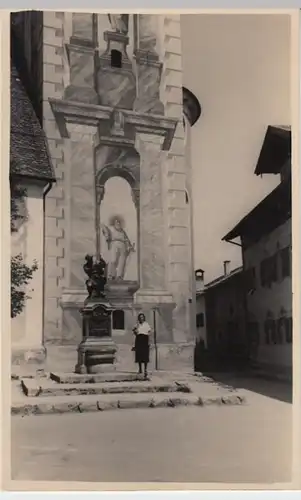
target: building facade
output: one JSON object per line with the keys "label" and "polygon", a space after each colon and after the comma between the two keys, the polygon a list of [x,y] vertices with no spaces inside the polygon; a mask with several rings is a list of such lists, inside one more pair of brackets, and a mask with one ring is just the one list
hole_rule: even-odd
{"label": "building facade", "polygon": [[275,373],[276,372],[286,377],[291,377],[292,363],[292,282],[291,255],[292,243],[291,208],[291,133],[288,127],[268,127],[255,172],[258,175],[276,175],[280,177],[280,184],[228,233],[224,239],[231,242],[240,236],[247,291],[246,297],[247,315],[247,329],[249,341],[251,362],[255,365]]}
{"label": "building facade", "polygon": [[205,348],[207,346],[206,319],[205,294],[204,273],[203,269],[197,269],[195,272],[196,301],[196,327],[197,333],[196,338],[198,342],[203,342]]}
{"label": "building facade", "polygon": [[[173,346],[182,346],[185,355],[191,360],[195,333],[195,300],[192,237],[191,170],[189,158],[189,128],[198,120],[201,110],[196,97],[182,86],[182,69],[180,15],[117,15],[52,12],[34,13],[16,13],[14,20],[18,36],[22,43],[29,72],[34,73],[36,82],[36,108],[41,117],[56,181],[46,198],[43,222],[45,228],[43,264],[43,332],[36,347],[56,345],[78,345],[82,335],[80,309],[86,296],[83,266],[87,254],[102,255],[109,264],[108,298],[113,306],[113,335],[116,342],[123,345],[131,342],[131,331],[138,312],[143,310],[151,323],[156,313],[159,349],[163,354],[176,352]],[[116,234],[116,223],[121,227],[129,245],[127,253],[122,250],[116,237],[109,248],[107,235]]]}
{"label": "building facade", "polygon": [[226,268],[224,274],[206,285],[204,291],[206,318],[207,347],[211,355],[222,362],[233,363],[237,360],[246,358],[247,349],[244,293],[244,276],[242,268],[240,267],[231,271]]}

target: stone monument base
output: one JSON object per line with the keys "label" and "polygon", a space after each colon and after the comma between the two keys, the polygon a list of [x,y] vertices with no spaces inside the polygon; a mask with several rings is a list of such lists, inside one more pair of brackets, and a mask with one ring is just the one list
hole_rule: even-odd
{"label": "stone monument base", "polygon": [[124,280],[120,281],[110,281],[106,284],[105,289],[106,295],[110,303],[115,309],[133,308],[133,297],[140,285],[135,281]]}
{"label": "stone monument base", "polygon": [[79,374],[94,373],[102,372],[105,369],[112,369],[115,359],[117,348],[115,343],[112,339],[111,330],[111,317],[112,309],[110,304],[105,297],[100,297],[96,298],[89,298],[85,301],[85,305],[81,311],[82,319],[83,338],[79,345],[77,350],[78,354],[78,360],[74,371]]}
{"label": "stone monument base", "polygon": [[84,374],[100,373],[106,371],[111,371],[115,369],[114,365],[117,348],[115,343],[111,337],[104,337],[100,338],[94,337],[87,337],[78,345],[78,361],[75,368],[75,373]]}

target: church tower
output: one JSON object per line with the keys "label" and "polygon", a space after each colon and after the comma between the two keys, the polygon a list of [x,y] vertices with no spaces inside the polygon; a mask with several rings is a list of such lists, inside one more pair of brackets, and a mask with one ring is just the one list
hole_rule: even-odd
{"label": "church tower", "polygon": [[45,227],[44,344],[77,345],[81,338],[81,318],[79,310],[86,296],[83,266],[86,254],[102,255],[108,265],[108,297],[113,307],[113,337],[119,347],[119,356],[128,351],[132,328],[138,312],[143,311],[151,324],[156,320],[160,368],[175,367],[176,358],[192,365],[192,348],[195,335],[195,302],[192,231],[192,204],[189,129],[200,116],[200,107],[195,96],[182,86],[181,33],[179,15],[62,13],[44,12],[43,26],[43,123],[56,176],[56,183],[46,198]]}

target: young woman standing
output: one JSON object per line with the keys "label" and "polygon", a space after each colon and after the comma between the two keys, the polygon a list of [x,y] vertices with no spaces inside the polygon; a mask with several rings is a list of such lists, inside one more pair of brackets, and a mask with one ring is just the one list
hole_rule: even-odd
{"label": "young woman standing", "polygon": [[138,316],[138,320],[136,325],[133,330],[133,333],[135,337],[135,348],[134,346],[135,354],[135,361],[139,366],[139,374],[143,373],[142,372],[142,365],[144,365],[144,376],[146,379],[148,375],[147,370],[147,366],[149,362],[149,358],[150,340],[151,329],[150,325],[146,322],[145,315],[141,312]]}

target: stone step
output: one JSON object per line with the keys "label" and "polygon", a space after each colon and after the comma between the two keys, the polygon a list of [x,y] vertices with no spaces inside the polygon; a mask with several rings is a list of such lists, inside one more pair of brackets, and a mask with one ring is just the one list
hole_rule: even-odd
{"label": "stone step", "polygon": [[144,376],[137,374],[129,372],[122,372],[113,371],[109,372],[106,372],[94,374],[87,374],[65,373],[50,372],[50,378],[54,381],[60,384],[98,383],[119,382],[129,382],[140,381],[144,380]]}
{"label": "stone step", "polygon": [[63,395],[68,396],[112,394],[122,394],[126,393],[130,394],[145,393],[159,393],[175,392],[190,393],[192,389],[186,384],[176,382],[148,381],[120,382],[108,383],[90,383],[68,384],[60,384],[56,383],[52,380],[46,379],[26,379],[21,379],[21,386],[24,394],[28,397],[44,397],[59,396]]}
{"label": "stone step", "polygon": [[144,409],[165,408],[171,408],[193,406],[200,408],[204,408],[208,405],[215,405],[221,407],[229,405],[241,405],[246,402],[244,397],[237,395],[206,396],[206,394],[202,395],[174,393],[164,394],[157,393],[153,394],[143,394],[126,394],[118,396],[112,394],[102,395],[70,396],[54,396],[46,398],[29,397],[13,402],[11,406],[11,416],[18,416],[42,415],[71,413],[100,412],[110,410],[131,409],[146,408]]}

